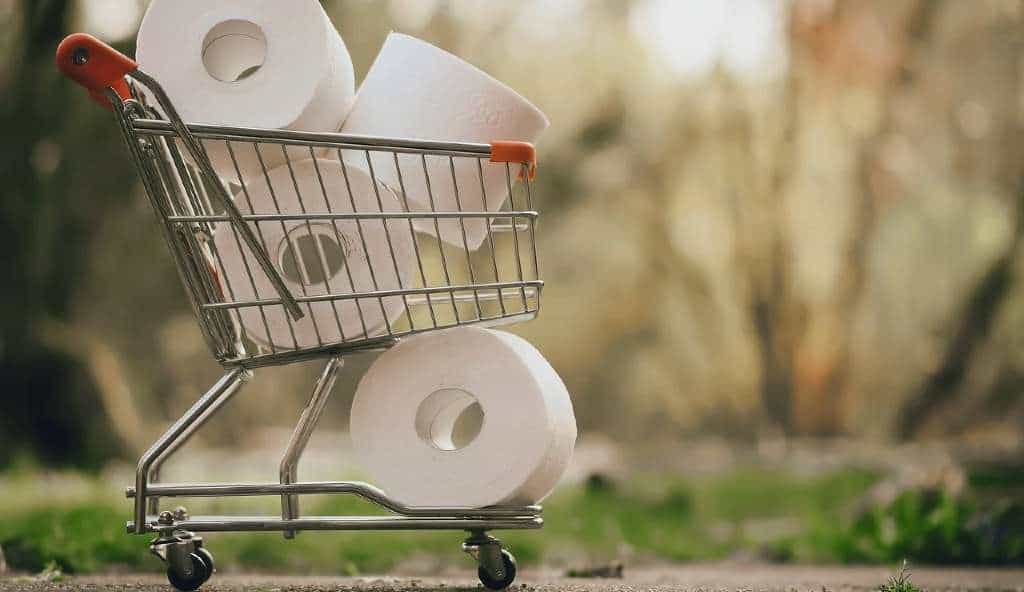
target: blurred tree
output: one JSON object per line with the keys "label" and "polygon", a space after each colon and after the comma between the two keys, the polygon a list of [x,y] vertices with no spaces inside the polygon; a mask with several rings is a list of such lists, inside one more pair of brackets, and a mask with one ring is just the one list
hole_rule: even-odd
{"label": "blurred tree", "polygon": [[[998,253],[978,275],[978,279],[966,292],[956,308],[948,330],[948,338],[936,363],[917,389],[912,392],[900,410],[895,431],[898,438],[908,439],[933,426],[932,421],[959,398],[970,398],[972,394],[963,392],[968,373],[977,365],[1018,280],[1018,270],[1024,238],[1024,139],[1020,108],[1014,101],[1001,100],[996,96],[989,96],[980,107],[995,123],[986,124],[1000,130],[985,148],[984,157],[990,161],[995,173],[992,181],[998,185],[1005,198],[1011,220],[1009,236]],[[1004,84],[1021,88],[1024,84],[1024,73],[1012,54],[1022,55],[1021,28],[1008,19],[996,19],[982,31],[987,42],[983,46],[985,62],[995,61],[994,71],[985,82]],[[1004,396],[998,385],[991,385],[992,391],[985,399]],[[972,138],[963,138],[968,150]],[[972,108],[978,108],[979,103],[971,103]],[[956,422],[962,429],[964,421]]]}
{"label": "blurred tree", "polygon": [[[1024,321],[1022,168],[1024,3],[1019,1],[859,0],[727,3],[644,0],[588,2],[335,2],[324,3],[352,53],[357,73],[365,73],[388,30],[402,29],[462,56],[531,98],[554,122],[540,144],[542,164],[536,192],[543,214],[540,256],[547,279],[542,320],[518,328],[550,358],[573,392],[581,429],[612,434],[625,443],[711,432],[749,438],[763,432],[911,437],[1009,425],[1018,438],[1024,418]],[[55,462],[85,462],[145,443],[136,407],[150,409],[158,422],[181,411],[219,372],[199,338],[115,124],[52,67],[53,48],[88,1],[0,2],[0,80],[4,198],[0,204],[0,267],[8,284],[0,295],[0,464],[23,452]],[[258,423],[290,421],[311,378],[288,370],[263,372],[229,420],[217,419],[208,441],[236,442]],[[738,68],[727,39],[782,59],[773,67]],[[687,46],[674,28],[654,25],[691,18],[716,29]],[[327,421],[343,427],[346,411],[342,403]]]}
{"label": "blurred tree", "polygon": [[[779,133],[770,168],[757,163],[754,116],[739,93],[728,94],[737,141],[748,145],[735,156],[737,181],[750,197],[736,201],[737,271],[748,279],[751,316],[761,360],[761,399],[765,415],[788,433],[830,434],[857,429],[850,401],[865,409],[864,383],[852,379],[865,369],[857,364],[858,330],[865,322],[864,312],[876,313],[879,301],[864,301],[879,269],[877,227],[888,220],[888,206],[922,191],[921,180],[905,177],[897,148],[906,138],[940,133],[945,141],[957,131],[936,121],[927,132],[918,131],[908,113],[962,109],[964,98],[946,88],[950,81],[970,77],[979,62],[987,65],[979,82],[992,93],[979,109],[1003,125],[998,140],[978,147],[968,142],[952,147],[995,163],[985,180],[989,189],[1004,196],[1013,219],[1011,236],[973,286],[964,287],[963,303],[950,310],[948,339],[931,370],[905,394],[890,393],[887,398],[896,401],[893,433],[903,438],[915,435],[956,396],[977,396],[976,388],[962,388],[968,372],[976,365],[1011,288],[1021,235],[1018,160],[1022,145],[1018,109],[1006,89],[1020,88],[1013,46],[1019,47],[1020,15],[994,2],[974,18],[955,20],[963,6],[951,6],[939,0],[913,0],[901,2],[840,2],[826,6],[814,1],[796,2],[790,14],[790,65],[777,110]],[[838,123],[848,155],[839,156],[845,180],[828,189],[846,198],[835,259],[837,270],[821,297],[809,292],[800,272],[801,260],[808,258],[806,231],[793,225],[802,182],[822,168],[828,142],[825,131]],[[971,191],[956,178],[965,171],[944,170],[941,183]],[[966,59],[955,52],[965,34],[984,41],[970,45]],[[936,143],[928,156],[936,162],[941,144]]]}
{"label": "blurred tree", "polygon": [[[791,58],[795,62],[791,72],[803,71],[804,84],[836,89],[843,82],[839,77],[851,77],[844,84],[861,85],[874,94],[878,115],[854,141],[850,201],[846,233],[839,256],[840,268],[829,304],[830,310],[818,311],[818,316],[827,316],[831,343],[825,356],[803,351],[796,358],[818,358],[824,360],[820,367],[802,373],[804,378],[795,386],[806,391],[795,395],[800,404],[795,411],[794,427],[804,433],[835,434],[844,428],[842,397],[848,394],[854,334],[870,271],[870,251],[881,208],[887,197],[885,184],[887,143],[898,130],[897,108],[908,96],[922,91],[917,86],[918,75],[925,60],[935,19],[942,7],[942,0],[920,0],[888,8],[868,3],[839,3],[829,15],[806,18],[807,8],[797,7],[791,14]],[[885,21],[883,42],[875,47],[864,46],[862,36],[866,20]],[[822,348],[822,344],[803,341],[801,348]],[[792,112],[810,110],[791,107]]]}
{"label": "blurred tree", "polygon": [[5,99],[0,106],[0,127],[5,135],[0,166],[5,195],[0,204],[0,277],[7,279],[0,296],[0,322],[0,466],[23,454],[58,464],[98,465],[123,449],[87,362],[58,344],[48,343],[41,333],[41,320],[65,321],[82,274],[89,263],[89,246],[104,212],[133,182],[123,158],[117,164],[108,161],[120,141],[108,115],[81,100],[81,91],[60,77],[53,64],[54,50],[65,33],[73,4],[67,0],[24,0],[12,8],[12,18],[2,25],[8,41],[7,63],[0,81]]}

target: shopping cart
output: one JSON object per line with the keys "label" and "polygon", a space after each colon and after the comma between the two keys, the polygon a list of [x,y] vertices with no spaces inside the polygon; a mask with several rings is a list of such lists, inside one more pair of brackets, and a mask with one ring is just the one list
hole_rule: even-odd
{"label": "shopping cart", "polygon": [[[226,374],[163,433],[138,461],[135,483],[126,493],[134,502],[134,518],[126,524],[129,534],[155,534],[149,549],[166,563],[169,583],[182,590],[195,590],[213,574],[213,557],[195,533],[233,531],[279,531],[289,538],[309,530],[449,529],[469,532],[462,548],[476,559],[481,583],[494,590],[509,586],[516,574],[516,560],[488,530],[541,528],[541,507],[407,507],[371,484],[349,481],[299,482],[296,467],[320,417],[347,354],[390,348],[401,338],[418,333],[471,324],[491,327],[529,319],[537,315],[543,282],[539,278],[534,232],[538,213],[532,208],[531,181],[535,171],[534,147],[520,142],[470,143],[428,141],[184,124],[162,87],[130,59],[87,34],[67,36],[57,51],[57,66],[115,114],[185,288],[204,339]],[[160,467],[238,392],[256,368],[317,359],[327,362],[279,463],[279,483],[159,484]],[[279,195],[292,195],[301,210],[278,207],[258,212],[243,204],[251,179],[214,170],[206,153],[216,145],[232,154],[254,153],[262,163],[269,153],[290,168],[314,158],[317,175],[347,175],[354,158],[363,160],[371,173],[383,161],[394,167],[401,186],[392,191],[398,197],[408,194],[406,183],[421,182],[433,205],[433,187],[453,183],[457,208],[416,211],[404,200],[397,210],[360,211],[355,205],[343,212],[325,205],[350,196],[303,195],[297,183],[270,188]],[[418,233],[412,242],[414,266],[395,286],[330,284],[326,250],[341,226],[384,229],[389,244],[396,235],[412,236],[413,224],[459,225],[463,244],[445,244],[437,232]],[[183,507],[161,511],[161,498],[280,496],[281,516],[241,517],[190,516]],[[312,494],[353,494],[386,510],[387,514],[370,516],[305,516],[300,512],[299,497]],[[270,282],[271,294],[232,286],[215,238],[225,232],[244,253],[247,278]],[[263,231],[271,225],[309,228],[313,253],[290,238],[291,256],[274,264]],[[275,314],[289,324],[313,321],[316,342],[267,343],[267,318]],[[485,208],[465,212],[458,199],[461,188],[454,171],[476,168]],[[501,211],[488,211],[483,171],[503,167],[509,198]],[[330,326],[312,307],[357,307],[361,330],[345,332],[342,322]],[[308,283],[327,286],[327,290],[293,293],[277,268],[290,265]],[[402,314],[395,322],[366,323],[375,307],[393,306],[399,301]],[[466,243],[466,227],[485,222],[486,239],[478,250]],[[371,266],[399,266],[393,247]],[[438,162],[446,163],[451,178],[437,179]],[[253,316],[261,318],[265,333],[252,323]],[[261,183],[272,180],[264,165]]]}

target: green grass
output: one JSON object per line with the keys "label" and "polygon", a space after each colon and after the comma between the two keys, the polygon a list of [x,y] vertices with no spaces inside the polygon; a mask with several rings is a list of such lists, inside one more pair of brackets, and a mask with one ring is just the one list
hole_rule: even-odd
{"label": "green grass", "polygon": [[[561,490],[545,502],[545,530],[499,533],[523,565],[542,563],[560,565],[625,558],[634,561],[677,561],[722,559],[740,550],[767,552],[780,559],[799,559],[793,540],[806,540],[820,524],[840,521],[850,507],[878,478],[873,474],[849,469],[811,478],[765,470],[747,469],[721,476],[690,480],[641,475],[624,484],[595,477],[585,484]],[[129,513],[128,501],[116,499],[113,486],[86,482],[80,495],[52,500],[31,492],[34,477],[30,474],[5,479],[7,492],[0,495],[0,543],[12,568],[35,573],[53,561],[69,574],[120,568],[152,571],[161,565],[146,553],[147,538],[125,535],[124,523]],[[360,574],[385,572],[401,562],[414,558],[445,564],[468,561],[458,551],[462,533],[442,532],[327,533],[307,532],[290,542],[275,534],[219,534],[206,536],[222,570]],[[374,510],[364,502],[347,496],[323,496],[303,500],[304,511],[336,515],[368,513]],[[215,513],[252,512],[253,500],[203,501],[191,509]],[[781,519],[796,529],[778,540],[767,540],[757,532],[761,522],[775,523]],[[277,499],[260,500],[257,511],[278,512]]]}
{"label": "green grass", "polygon": [[910,581],[910,573],[905,559],[899,569],[886,583],[879,587],[879,592],[921,592],[921,589],[919,588]]}
{"label": "green grass", "polygon": [[[1024,505],[1014,493],[1017,484],[1001,493],[992,486],[958,496],[939,490],[907,490],[885,505],[866,505],[867,493],[881,477],[862,470],[844,469],[813,476],[747,467],[715,476],[687,479],[662,475],[636,475],[625,483],[595,476],[585,483],[561,489],[545,503],[544,530],[499,532],[523,565],[575,566],[616,561],[641,562],[718,560],[739,554],[775,561],[885,564],[907,559],[923,564],[1024,565]],[[124,523],[129,517],[129,501],[117,497],[118,487],[100,479],[74,474],[41,473],[30,468],[0,475],[0,544],[12,568],[34,574],[49,566],[73,574],[115,569],[158,570],[161,565],[146,553],[148,538],[125,534]],[[279,535],[263,533],[206,535],[221,569],[288,573],[359,574],[382,573],[413,559],[421,566],[469,564],[458,550],[462,532],[307,532],[288,542]],[[186,501],[194,514],[279,513],[279,499],[273,497]],[[302,499],[304,512],[334,515],[380,514],[380,510],[352,496],[318,496]],[[910,592],[892,587],[884,592]]]}
{"label": "green grass", "polygon": [[906,558],[922,563],[952,565],[1024,565],[1024,504],[1011,498],[995,501],[968,495],[958,497],[942,490],[920,489],[904,491],[890,503],[865,509],[851,519],[832,524],[824,523],[817,525],[800,544],[804,549],[794,553],[810,559],[837,561],[847,563],[886,563]]}

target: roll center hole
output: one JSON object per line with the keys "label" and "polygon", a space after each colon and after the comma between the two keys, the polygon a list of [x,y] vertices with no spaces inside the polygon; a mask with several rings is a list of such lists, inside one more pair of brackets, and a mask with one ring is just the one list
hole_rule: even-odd
{"label": "roll center hole", "polygon": [[282,242],[279,252],[279,268],[284,276],[291,281],[308,286],[314,286],[327,282],[339,272],[345,263],[346,248],[338,242],[337,237],[330,227],[319,224],[300,224],[287,235]]}
{"label": "roll center hole", "polygon": [[417,433],[423,441],[440,450],[451,451],[462,449],[472,443],[480,433],[484,418],[484,413],[478,401],[472,394],[458,388],[446,388],[431,393],[419,406],[415,420]]}
{"label": "roll center hole", "polygon": [[243,80],[254,74],[263,66],[266,56],[267,45],[265,36],[261,28],[254,23],[243,20],[227,20],[213,27],[204,38],[202,56],[203,63],[210,76],[222,82],[235,82]]}

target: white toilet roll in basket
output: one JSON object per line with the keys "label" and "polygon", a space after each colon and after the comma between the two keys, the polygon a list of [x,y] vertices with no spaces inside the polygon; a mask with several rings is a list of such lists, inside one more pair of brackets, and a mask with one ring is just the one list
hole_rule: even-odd
{"label": "white toilet roll in basket", "polygon": [[[403,138],[489,143],[498,140],[535,141],[550,124],[542,112],[514,90],[452,54],[410,36],[391,33],[359,89],[356,102],[342,128],[343,133]],[[426,156],[427,168],[435,211],[456,211],[459,204],[463,211],[499,211],[509,195],[505,164],[483,163],[483,184],[486,190],[486,208],[478,166],[470,159],[454,159],[454,182],[451,163],[447,157]],[[391,153],[372,154],[375,176],[397,190],[403,185],[412,211],[429,211],[431,207],[422,163],[418,154],[400,155],[401,183]],[[462,228],[459,220],[439,220],[440,238],[450,244],[463,247]],[[466,241],[470,249],[478,248],[486,237],[485,221],[476,219],[462,221],[466,229]],[[433,220],[419,219],[415,225],[416,231],[437,234]],[[366,167],[365,153],[346,152],[346,160]],[[516,182],[517,169],[512,170],[511,181]]]}
{"label": "white toilet roll in basket", "polygon": [[[413,259],[413,236],[404,220],[348,220],[264,221],[252,226],[285,283],[295,296],[316,296],[408,288]],[[378,182],[375,192],[373,179],[363,170],[349,165],[343,172],[338,160],[307,160],[279,166],[268,173],[270,185],[260,176],[233,197],[242,214],[313,214],[359,212],[402,211],[400,201],[394,193]],[[293,322],[280,305],[266,305],[262,313],[258,307],[241,307],[238,314],[247,336],[256,343],[282,349],[315,347],[375,334],[405,311],[402,296],[312,302],[300,305],[307,316]],[[249,249],[238,238],[228,221],[216,224],[214,245],[225,295],[231,301],[279,298],[266,276],[261,271]]]}
{"label": "white toilet roll in basket", "polygon": [[[343,41],[317,0],[153,0],[143,18],[137,38],[137,59],[141,68],[159,81],[186,122],[218,125],[327,132],[337,131],[354,101],[354,76],[350,57]],[[214,167],[222,178],[237,181],[237,172],[225,142],[212,140],[203,142]],[[233,148],[240,172],[247,177],[262,175],[263,169],[252,144],[236,143]],[[260,149],[264,165],[268,170],[284,161],[280,148],[266,145]]]}
{"label": "white toilet roll in basket", "polygon": [[[571,401],[565,387],[553,368],[531,344],[512,334],[480,328],[463,327],[418,335],[404,340],[378,358],[360,382],[352,406],[350,430],[356,456],[374,479],[392,497],[410,506],[480,507],[502,504],[526,505],[541,501],[553,488],[569,463],[577,432]],[[475,402],[483,416],[476,435],[456,444],[459,416]]]}

